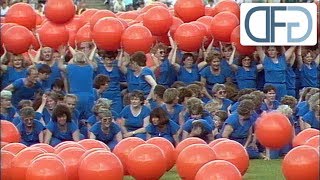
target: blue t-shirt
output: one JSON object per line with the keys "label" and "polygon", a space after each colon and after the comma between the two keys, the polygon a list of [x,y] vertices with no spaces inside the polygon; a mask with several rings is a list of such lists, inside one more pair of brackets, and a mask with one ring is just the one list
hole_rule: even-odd
{"label": "blue t-shirt", "polygon": [[73,141],[73,139],[72,134],[78,129],[77,125],[73,122],[67,122],[67,130],[66,132],[62,132],[59,130],[58,123],[56,121],[52,121],[52,120],[47,124],[46,128],[52,133],[52,137],[54,137],[62,141]]}
{"label": "blue t-shirt", "polygon": [[[51,68],[51,72],[43,87],[46,89],[51,89],[52,84],[54,83],[56,79],[62,79],[61,72],[58,65],[58,62],[56,62],[49,68]],[[37,64],[36,66],[39,70],[39,67],[42,67],[40,66],[44,64]]]}
{"label": "blue t-shirt", "polygon": [[263,62],[263,64],[265,75],[265,82],[268,83],[285,83],[286,81],[286,72],[287,64],[284,53],[283,55],[278,56],[278,63],[274,63],[270,57],[266,56]]}
{"label": "blue t-shirt", "polygon": [[[223,98],[222,101],[222,107],[219,109],[227,112],[228,112],[228,107],[232,105],[233,103],[233,101],[229,100],[231,99]],[[214,100],[210,100],[210,101],[207,102],[210,103]]]}
{"label": "blue t-shirt", "polygon": [[229,75],[231,74],[227,74],[227,72],[222,70],[221,68],[220,73],[221,74],[214,74],[211,72],[211,68],[212,67],[208,66],[206,67],[200,71],[200,76],[206,79],[206,87],[209,93],[210,91],[211,93],[213,85],[217,83],[222,84],[224,84],[226,82],[226,78],[231,76]]}
{"label": "blue t-shirt", "polygon": [[[96,71],[96,75],[98,74],[102,74],[107,75],[110,79],[109,85],[107,91],[120,91],[120,82],[123,75],[119,68],[116,64],[114,64],[111,71],[107,70],[105,66],[103,65],[99,65]],[[116,59],[115,62],[117,62]]]}
{"label": "blue t-shirt", "polygon": [[145,96],[146,96],[150,93],[151,87],[151,85],[145,80],[145,76],[149,75],[153,77],[155,80],[155,76],[153,72],[150,68],[146,67],[143,67],[139,77],[139,90],[143,91]]}
{"label": "blue t-shirt", "polygon": [[178,131],[180,127],[178,124],[171,120],[169,120],[169,121],[166,125],[165,129],[162,131],[160,131],[158,127],[152,124],[149,124],[146,128],[146,132],[152,136],[150,137],[162,137],[168,140],[173,144],[175,143],[174,140],[173,135],[175,135]]}
{"label": "blue t-shirt", "polygon": [[26,87],[24,82],[25,78],[20,78],[22,79],[18,79],[12,83],[14,88],[13,94],[12,97],[12,102],[13,106],[17,108],[18,107],[18,103],[22,100],[34,100],[35,96],[38,91],[42,91],[41,84],[38,82],[37,82],[31,87]]}
{"label": "blue t-shirt", "polygon": [[263,101],[260,107],[260,110],[263,111],[269,112],[275,110],[279,107],[280,103],[280,102],[276,100],[272,102],[273,106],[272,109],[269,109],[266,103],[264,102]]}
{"label": "blue t-shirt", "polygon": [[143,127],[144,119],[145,118],[149,116],[151,111],[150,110],[149,108],[143,105],[141,109],[141,111],[139,115],[135,116],[132,113],[130,107],[130,105],[126,105],[128,106],[124,107],[120,114],[120,117],[124,119],[124,125],[127,129],[129,131],[133,131]]}
{"label": "blue t-shirt", "polygon": [[179,104],[175,104],[173,107],[173,109],[174,109],[172,113],[168,111],[165,104],[161,105],[161,108],[165,110],[168,114],[169,115],[169,119],[170,119],[177,123],[178,125],[179,123],[179,114],[182,110],[183,112],[184,107],[183,106]]}
{"label": "blue t-shirt", "polygon": [[288,64],[286,72],[286,85],[288,90],[295,89],[296,87],[296,75],[293,69],[290,65],[291,64]]}
{"label": "blue t-shirt", "polygon": [[255,119],[251,116],[249,119],[245,120],[243,125],[240,124],[239,116],[238,113],[234,113],[229,116],[224,123],[224,125],[223,130],[226,124],[232,126],[233,130],[234,131],[230,134],[229,139],[242,139],[247,138],[248,134],[248,133],[250,129],[254,123]]}
{"label": "blue t-shirt", "polygon": [[21,143],[25,144],[26,146],[30,146],[37,143],[40,143],[39,139],[39,135],[45,128],[42,123],[37,120],[34,120],[33,125],[34,123],[32,132],[27,132],[26,129],[25,124],[26,123],[22,122],[17,125],[17,128],[21,136]]}
{"label": "blue t-shirt", "polygon": [[296,108],[297,114],[297,116],[302,116],[309,112],[310,111],[309,104],[305,101],[302,102],[297,105],[297,110]]}
{"label": "blue t-shirt", "polygon": [[[14,118],[12,122],[15,126],[16,126],[22,122],[21,116],[18,116]],[[35,113],[35,120],[36,120],[40,121],[42,117],[42,113],[36,112]]]}
{"label": "blue t-shirt", "polygon": [[27,75],[27,70],[25,68],[20,70],[18,70],[15,68],[11,66],[7,66],[7,70],[2,74],[2,86],[0,87],[4,88],[11,84],[12,83],[16,80],[21,78],[25,78]]}
{"label": "blue t-shirt", "polygon": [[194,64],[193,66],[192,64],[191,72],[187,71],[187,70],[184,66],[180,66],[179,71],[178,69],[177,80],[180,81],[181,81],[188,85],[189,84],[194,83],[196,81],[200,81],[200,76],[199,72],[198,65]]}
{"label": "blue t-shirt", "polygon": [[16,113],[16,108],[12,107],[9,107],[7,110],[7,114],[2,114],[1,112],[0,117],[1,120],[6,120],[12,122],[13,122],[15,113]]}
{"label": "blue t-shirt", "polygon": [[256,89],[257,87],[257,75],[258,71],[256,66],[253,66],[248,69],[250,70],[247,70],[241,66],[239,66],[237,71],[235,73],[236,80],[238,85],[239,89],[252,88]]}
{"label": "blue t-shirt", "polygon": [[301,77],[300,75],[301,81],[301,86],[304,87],[314,87],[318,88],[319,87],[319,83],[320,79],[318,75],[318,68],[315,62],[313,61],[310,66],[310,69],[307,65],[303,64],[300,71],[301,73]]}
{"label": "blue t-shirt", "polygon": [[111,141],[114,140],[115,136],[121,131],[120,126],[113,122],[111,122],[109,129],[110,127],[109,133],[107,134],[102,131],[101,126],[101,122],[97,122],[90,128],[90,132],[91,132],[95,135],[97,140],[104,142],[106,144]]}
{"label": "blue t-shirt", "polygon": [[[203,126],[205,133],[206,134],[210,133],[214,128],[214,126],[212,126],[212,122],[208,122],[208,120],[206,119],[200,119],[196,121],[202,122],[201,123]],[[189,133],[191,133],[193,126],[192,124],[195,119],[190,119],[188,120],[187,120],[183,126],[183,130]]]}
{"label": "blue t-shirt", "polygon": [[90,65],[86,65],[82,66],[75,64],[70,64],[68,65],[67,66],[67,77],[69,84],[70,93],[77,93],[84,92],[88,93],[93,94],[93,89],[92,91],[93,83],[93,76],[94,70],[92,66]]}
{"label": "blue t-shirt", "polygon": [[309,111],[309,112],[305,114],[302,118],[302,120],[310,125],[311,127],[312,128],[320,130],[320,123],[319,119],[316,118],[315,113],[314,111]]}
{"label": "blue t-shirt", "polygon": [[157,84],[158,84],[162,85],[166,87],[170,87],[176,79],[175,69],[174,68],[172,64],[171,65],[168,59],[164,59],[162,63],[160,64],[159,69],[154,70],[157,71],[159,71],[159,74],[155,74],[156,76],[156,80]]}
{"label": "blue t-shirt", "polygon": [[127,81],[128,85],[128,91],[131,92],[134,90],[139,90],[139,75],[135,76],[137,75],[135,75],[133,70],[128,68],[126,76]]}

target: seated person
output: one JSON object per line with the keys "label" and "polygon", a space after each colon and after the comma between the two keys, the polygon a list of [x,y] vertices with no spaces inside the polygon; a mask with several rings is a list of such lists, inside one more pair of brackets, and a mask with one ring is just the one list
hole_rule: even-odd
{"label": "seated person", "polygon": [[30,146],[37,143],[43,143],[44,141],[44,132],[45,128],[43,124],[37,120],[35,118],[35,112],[33,108],[31,107],[25,107],[20,110],[20,116],[22,120],[23,121],[18,124],[17,128],[21,136],[21,143],[25,144],[26,146]]}
{"label": "seated person", "polygon": [[228,113],[227,112],[222,110],[218,110],[214,115],[213,117],[215,125],[215,127],[213,131],[212,132],[214,139],[216,139],[220,137],[221,137],[222,129],[222,127],[225,121],[228,117]]}
{"label": "seated person", "polygon": [[158,108],[153,109],[150,114],[150,123],[146,128],[147,135],[147,139],[149,139],[153,137],[162,137],[170,141],[173,145],[177,145],[179,143],[178,132],[179,128],[180,128],[178,124],[173,121],[169,119],[168,113],[160,107],[156,107]]}
{"label": "seated person", "polygon": [[110,110],[107,110],[103,112],[100,112],[98,116],[99,116],[100,121],[95,123],[91,128],[89,134],[89,138],[91,139],[95,139],[101,141],[107,145],[112,151],[116,145],[122,140],[121,128],[114,121],[112,114]]}
{"label": "seated person", "polygon": [[190,137],[197,137],[201,139],[202,139],[208,143],[209,142],[212,140],[212,128],[208,123],[206,120],[200,119],[196,120],[190,119],[192,120],[188,120],[184,125],[183,130],[183,137],[184,139]]}
{"label": "seated person", "polygon": [[76,142],[80,140],[80,134],[78,128],[78,127],[72,120],[71,112],[69,108],[64,104],[58,104],[53,111],[52,118],[52,119],[47,125],[47,130],[45,136],[45,140],[44,142],[51,145],[51,146],[55,146],[61,142],[66,141],[76,141]]}

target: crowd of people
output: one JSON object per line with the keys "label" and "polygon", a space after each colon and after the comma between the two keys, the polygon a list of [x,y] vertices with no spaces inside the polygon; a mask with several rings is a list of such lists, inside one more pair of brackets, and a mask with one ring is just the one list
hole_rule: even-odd
{"label": "crowd of people", "polygon": [[290,144],[278,150],[270,150],[263,147],[255,137],[255,122],[262,115],[271,111],[276,111],[285,115],[290,121],[294,130],[293,137],[302,130],[309,128],[320,129],[320,93],[319,84],[320,78],[319,47],[289,47],[258,47],[252,55],[240,55],[233,43],[220,43],[215,45],[213,40],[197,52],[184,52],[179,49],[173,38],[169,36],[170,47],[158,42],[151,50],[151,58],[139,51],[129,55],[121,49],[114,51],[99,49],[94,42],[81,42],[75,49],[68,45],[55,50],[49,47],[41,47],[34,56],[29,52],[29,61],[21,54],[13,54],[5,50],[1,58],[1,100],[0,119],[10,121],[16,125],[21,135],[21,142],[28,146],[37,143],[46,143],[54,146],[63,141],[78,141],[85,138],[98,139],[113,149],[118,142],[127,137],[137,137],[145,140],[155,137],[164,137],[174,145],[189,137],[197,137],[209,142],[219,138],[228,138],[239,142],[246,148],[250,158],[278,158],[291,149]]}

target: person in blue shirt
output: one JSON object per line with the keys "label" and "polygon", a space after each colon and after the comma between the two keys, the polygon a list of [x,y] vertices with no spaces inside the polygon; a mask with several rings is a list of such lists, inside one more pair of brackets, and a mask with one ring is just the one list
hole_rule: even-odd
{"label": "person in blue shirt", "polygon": [[221,104],[221,109],[219,110],[223,110],[229,113],[230,113],[230,110],[231,106],[233,103],[232,101],[226,98],[226,86],[224,84],[220,84],[218,83],[214,85],[212,89],[212,100],[211,100],[207,103],[214,101],[219,102],[220,106]]}
{"label": "person in blue shirt", "polygon": [[222,128],[224,123],[228,117],[228,113],[227,112],[222,110],[218,110],[214,115],[213,118],[215,126],[214,130],[212,132],[214,140],[215,139],[219,139],[217,138],[221,137],[222,133]]}
{"label": "person in blue shirt", "polygon": [[99,98],[103,98],[103,93],[108,89],[110,81],[110,78],[106,75],[102,74],[98,74],[94,79],[93,90],[94,94],[94,99],[95,101],[99,99]]}
{"label": "person in blue shirt", "polygon": [[228,74],[230,74],[230,76],[233,80],[233,82],[235,78],[234,74],[235,75],[228,61],[232,55],[233,49],[234,49],[233,45],[229,43],[225,44],[220,41],[219,43],[221,56],[222,56],[220,63],[222,70],[226,72]]}
{"label": "person in blue shirt", "polygon": [[276,89],[275,87],[271,85],[268,85],[264,87],[263,91],[265,95],[265,98],[260,108],[261,110],[262,111],[269,112],[277,109],[280,104],[280,102],[276,100]]}
{"label": "person in blue shirt", "polygon": [[288,105],[292,110],[292,116],[289,118],[290,120],[293,124],[295,130],[295,134],[296,134],[300,133],[301,129],[300,128],[299,119],[297,115],[297,110],[296,105],[297,107],[297,99],[295,97],[291,96],[284,96],[281,100],[281,105]]}
{"label": "person in blue shirt", "polygon": [[[6,49],[4,46],[4,53],[1,57],[0,66],[2,74],[1,90],[2,89],[6,87],[10,84],[14,82],[16,80],[21,78],[25,78],[27,75],[27,69],[25,65],[24,58],[22,54],[17,54],[19,55],[13,54],[8,54],[6,51]],[[5,65],[4,60],[6,56],[7,56],[9,55],[10,63],[11,61],[12,65]]]}
{"label": "person in blue shirt", "polygon": [[44,143],[49,144],[53,146],[55,146],[61,142],[66,141],[76,141],[76,142],[80,140],[80,134],[77,125],[73,122],[72,121],[72,117],[70,109],[64,104],[58,104],[55,108],[52,115],[52,119],[46,126],[47,130],[45,134],[45,138]]}
{"label": "person in blue shirt", "polygon": [[146,134],[145,127],[149,124],[150,110],[147,106],[144,105],[145,98],[143,93],[144,92],[135,90],[131,93],[130,94],[130,104],[123,108],[123,109],[120,114],[120,116],[122,120],[121,125],[122,131],[124,138],[129,137],[136,137],[140,138],[144,140],[146,139]]}
{"label": "person in blue shirt", "polygon": [[41,84],[37,81],[38,77],[38,71],[36,67],[32,66],[27,69],[27,77],[25,78],[21,78],[16,80],[11,84],[7,86],[4,90],[7,90],[12,92],[12,102],[13,106],[17,108],[20,101],[24,99],[34,100],[37,94],[43,91],[42,87],[41,89]]}
{"label": "person in blue shirt", "polygon": [[16,108],[12,107],[11,98],[12,98],[12,94],[11,92],[6,90],[2,90],[0,99],[1,101],[1,105],[0,110],[1,108],[0,115],[0,119],[2,120],[6,120],[12,122],[16,113]]}
{"label": "person in blue shirt", "polygon": [[51,85],[53,84],[53,82],[50,82],[51,83],[52,83],[50,86],[49,82],[49,79],[51,73],[51,69],[49,65],[45,64],[39,64],[39,66],[37,66],[38,72],[39,73],[38,77],[38,81],[41,83],[42,89],[46,91],[50,91]]}
{"label": "person in blue shirt", "polygon": [[296,97],[296,73],[294,71],[293,65],[295,64],[296,56],[296,55],[294,52],[291,57],[290,56],[288,63],[287,61],[286,77],[286,81],[287,95],[291,96]]}
{"label": "person in blue shirt", "polygon": [[107,110],[106,111],[99,113],[99,116],[100,122],[95,123],[90,129],[89,136],[90,139],[95,139],[100,141],[106,144],[110,149],[112,151],[117,144],[122,140],[122,136],[121,129],[118,124],[115,123],[112,115],[111,111]]}
{"label": "person in blue shirt", "polygon": [[320,130],[320,94],[319,92],[313,95],[312,95],[308,101],[308,103],[310,107],[310,111],[304,115],[302,116],[303,126],[301,127],[301,131],[302,130],[309,128],[312,128]]}
{"label": "person in blue shirt", "polygon": [[165,111],[160,107],[156,107],[158,108],[153,109],[150,114],[150,120],[149,118],[150,123],[146,128],[147,136],[147,140],[153,137],[162,137],[170,141],[173,145],[177,145],[179,142],[178,131],[180,127],[178,124],[171,120],[170,120],[168,115],[166,111]]}
{"label": "person in blue shirt", "polygon": [[266,49],[267,53],[263,50],[261,46],[257,46],[257,52],[262,63],[264,68],[265,76],[265,86],[268,85],[273,85],[276,89],[276,98],[279,102],[283,96],[287,94],[286,89],[286,77],[287,61],[291,56],[295,49],[295,46],[290,47],[288,50],[283,49],[283,47],[280,47],[270,46]]}
{"label": "person in blue shirt", "polygon": [[177,89],[173,88],[169,88],[167,89],[166,89],[163,95],[164,103],[164,104],[160,106],[168,113],[169,117],[169,119],[180,125],[181,125],[181,123],[179,119],[179,115],[181,111],[182,112],[184,108],[182,105],[178,104],[179,98],[179,92]]}
{"label": "person in blue shirt", "polygon": [[27,145],[25,146],[30,146],[37,143],[43,143],[44,141],[44,137],[45,127],[42,123],[37,120],[35,120],[35,112],[33,108],[31,107],[25,107],[20,110],[20,114],[22,121],[17,126],[17,128],[21,136],[21,143]]}
{"label": "person in blue shirt", "polygon": [[158,85],[160,84],[156,85],[155,90],[154,88],[154,93],[152,97],[153,98],[149,100],[146,104],[151,110],[152,110],[163,105],[164,103],[165,105],[164,101],[163,96],[166,89],[166,87],[162,85]]}
{"label": "person in blue shirt", "polygon": [[50,120],[51,122],[52,114],[54,109],[58,103],[58,94],[50,92],[46,92],[45,95],[47,96],[46,100],[46,104],[45,107],[41,113],[42,113],[42,118],[45,124],[45,125],[49,123]]}
{"label": "person in blue shirt", "polygon": [[301,51],[301,45],[298,49],[297,55],[298,65],[299,63],[301,86],[304,87],[314,87],[318,88],[319,86],[319,82],[320,80],[318,75],[319,69],[318,71],[319,65],[319,61],[320,55],[318,54],[316,55],[315,56],[311,50],[306,50],[303,54]]}
{"label": "person in blue shirt", "polygon": [[65,85],[63,79],[56,79],[52,85],[51,88],[51,92],[57,93],[65,95],[67,91],[65,87]]}

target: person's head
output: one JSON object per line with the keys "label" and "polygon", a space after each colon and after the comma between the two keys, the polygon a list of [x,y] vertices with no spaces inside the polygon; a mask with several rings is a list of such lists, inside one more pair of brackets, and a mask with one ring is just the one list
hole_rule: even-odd
{"label": "person's head", "polygon": [[276,58],[277,57],[280,52],[281,54],[281,47],[277,46],[269,46],[268,48],[267,46],[266,52],[267,50],[267,55],[271,58]]}
{"label": "person's head", "polygon": [[303,88],[300,92],[300,99],[301,101],[305,101],[306,100],[306,96],[312,88],[313,87],[307,87]]}
{"label": "person's head", "polygon": [[82,52],[86,55],[89,55],[93,46],[92,42],[81,42],[79,45],[78,50]]}
{"label": "person's head", "polygon": [[49,65],[45,64],[41,64],[38,68],[38,78],[43,81],[43,80],[47,80],[52,72],[51,69],[51,67]]}
{"label": "person's head", "polygon": [[114,62],[114,61],[118,55],[118,51],[105,51],[102,56],[102,57],[104,60],[104,62],[105,66],[110,67],[112,67]]}
{"label": "person's head", "polygon": [[210,102],[205,105],[205,107],[204,107],[206,111],[207,111],[212,115],[210,116],[214,116],[217,111],[221,109],[222,105],[220,102],[214,100]]}
{"label": "person's head", "polygon": [[69,108],[71,112],[73,112],[76,106],[78,99],[76,95],[74,94],[66,94],[64,97],[64,101],[65,105]]}
{"label": "person's head", "polygon": [[309,98],[308,103],[311,111],[312,111],[318,114],[316,115],[319,115],[320,111],[319,113],[320,109],[320,93],[316,93],[314,94]]}
{"label": "person's head", "polygon": [[164,45],[166,44],[161,43],[157,43],[152,49],[151,51],[158,60],[162,61],[166,58],[167,54],[168,46]]}
{"label": "person's head", "polygon": [[165,90],[163,97],[164,102],[167,104],[177,104],[179,100],[179,91],[177,89],[173,88],[169,88]]}
{"label": "person's head", "polygon": [[52,60],[56,62],[58,62],[61,58],[61,56],[59,52],[55,51],[56,52],[53,52],[52,56]]}
{"label": "person's head", "polygon": [[203,115],[204,110],[203,105],[204,104],[199,104],[198,103],[191,105],[191,106],[190,110],[188,107],[188,110],[190,114],[191,119],[201,119]]}
{"label": "person's head", "polygon": [[305,99],[307,102],[311,96],[319,92],[320,92],[320,89],[318,88],[311,88],[309,92],[306,94]]}
{"label": "person's head", "polygon": [[37,68],[35,66],[31,66],[27,68],[27,76],[26,81],[27,79],[28,83],[33,84],[35,84],[37,81],[39,74]]}
{"label": "person's head", "polygon": [[223,99],[221,98],[226,98],[226,88],[224,84],[222,84],[216,83],[212,88],[212,95],[216,98]]}
{"label": "person's head", "polygon": [[137,51],[139,52],[135,52],[132,56],[131,54],[130,62],[130,66],[134,71],[138,69],[139,67],[143,67],[146,66],[147,57],[146,56],[144,52],[140,51]]}
{"label": "person's head", "polygon": [[270,101],[272,101],[270,102],[275,101],[276,95],[276,88],[274,86],[270,85],[266,85],[263,89],[263,91],[265,95],[266,100]]}
{"label": "person's head", "polygon": [[311,50],[306,50],[305,52],[301,52],[303,53],[301,54],[303,59],[303,63],[307,64],[311,64],[311,63],[315,58]]}
{"label": "person's head", "polygon": [[112,104],[112,100],[105,98],[100,98],[96,101],[95,105],[96,104],[106,107],[108,109],[110,109]]}
{"label": "person's head", "polygon": [[211,68],[214,70],[219,70],[220,68],[221,54],[219,52],[215,51],[216,52],[212,52],[208,53],[208,55],[206,59],[207,63],[210,64]]}
{"label": "person's head", "polygon": [[131,92],[130,95],[130,103],[132,107],[141,107],[144,103],[145,98],[144,97],[144,93],[142,91],[138,90],[135,90]]}
{"label": "person's head", "polygon": [[181,104],[186,104],[186,101],[191,98],[193,94],[191,90],[185,87],[180,88],[178,89],[179,93],[179,99],[178,103]]}
{"label": "person's head", "polygon": [[34,122],[35,114],[35,110],[31,107],[26,107],[22,108],[19,112],[21,113],[19,113],[22,120],[22,121],[26,127],[32,127]]}
{"label": "person's head", "polygon": [[73,59],[73,61],[76,63],[80,64],[84,64],[88,62],[88,59],[84,52],[78,51],[74,54]]}
{"label": "person's head", "polygon": [[198,98],[194,97],[189,98],[186,102],[186,107],[189,113],[191,114],[191,110],[195,107],[193,106],[203,106],[203,102]]}
{"label": "person's head", "polygon": [[154,94],[156,98],[163,99],[164,91],[165,93],[166,87],[162,85],[160,85],[159,84],[155,86],[154,90]]}
{"label": "person's head", "polygon": [[1,93],[1,108],[2,108],[6,109],[11,107],[12,106],[11,101],[12,95],[11,91],[6,90],[2,90]]}
{"label": "person's head", "polygon": [[21,100],[18,104],[18,109],[21,109],[25,107],[33,107],[33,102],[30,100]]}
{"label": "person's head", "polygon": [[239,66],[246,67],[251,67],[251,63],[253,60],[253,56],[251,55],[240,55],[239,58],[239,63],[238,61]]}
{"label": "person's head", "polygon": [[240,102],[238,107],[237,109],[237,113],[241,116],[242,116],[243,119],[248,119],[251,115],[255,107],[254,103],[250,100],[244,100]]}
{"label": "person's head", "polygon": [[228,117],[228,113],[227,112],[222,110],[218,110],[213,117],[215,123],[215,127],[221,128],[223,125],[225,121]]}
{"label": "person's head", "polygon": [[235,99],[237,102],[239,98],[240,97],[245,94],[249,94],[255,90],[250,88],[249,88],[246,88],[242,89],[237,92],[237,97],[236,95]]}
{"label": "person's head", "polygon": [[222,57],[228,59],[229,59],[232,53],[233,49],[232,50],[232,45],[231,44],[227,44],[223,46],[222,49]]}
{"label": "person's head", "polygon": [[17,69],[23,68],[25,67],[24,58],[22,54],[13,54],[10,56],[11,62],[13,67]]}
{"label": "person's head", "polygon": [[41,60],[46,61],[50,61],[52,60],[53,50],[52,48],[48,47],[43,47],[41,50],[41,56],[40,54]]}
{"label": "person's head", "polygon": [[101,127],[104,129],[105,128],[109,128],[113,120],[113,118],[112,114],[110,110],[105,110],[107,111],[100,112],[98,116],[99,116],[99,119],[101,123]]}
{"label": "person's head", "polygon": [[286,105],[288,105],[294,112],[297,104],[297,99],[295,97],[287,95],[285,95],[285,96],[281,98],[281,104]]}
{"label": "person's head", "polygon": [[107,76],[103,74],[98,74],[94,79],[94,83],[93,85],[95,89],[102,89],[100,90],[105,91],[107,88],[108,90],[110,80],[109,76]]}
{"label": "person's head", "polygon": [[62,79],[56,79],[52,85],[51,88],[53,92],[61,93],[64,89],[64,83]]}
{"label": "person's head", "polygon": [[169,121],[168,113],[162,108],[160,107],[156,107],[158,108],[153,109],[150,114],[150,120],[149,118],[150,123],[154,125],[155,126],[162,126],[168,123]]}
{"label": "person's head", "polygon": [[47,92],[46,94],[47,96],[46,107],[48,110],[52,110],[56,107],[58,100],[58,94],[53,92]]}
{"label": "person's head", "polygon": [[58,104],[53,111],[52,115],[52,119],[53,121],[58,123],[61,126],[63,126],[67,124],[67,123],[72,121],[71,111],[70,110],[67,105],[63,104]]}
{"label": "person's head", "polygon": [[288,118],[290,118],[293,114],[293,110],[287,105],[281,105],[275,110],[278,112],[279,112],[284,115]]}
{"label": "person's head", "polygon": [[175,81],[171,86],[171,88],[175,88],[178,89],[182,87],[185,87],[186,85],[184,82],[180,81]]}
{"label": "person's head", "polygon": [[200,86],[196,84],[190,84],[187,86],[187,90],[188,88],[192,93],[192,97],[194,97],[201,98],[202,94],[201,90],[202,92],[202,90],[201,86]]}
{"label": "person's head", "polygon": [[193,54],[191,53],[184,53],[181,60],[184,66],[188,68],[191,68],[193,65],[195,61],[195,58]]}
{"label": "person's head", "polygon": [[265,100],[265,94],[261,91],[257,90],[250,93],[250,94],[254,95],[255,99],[255,102],[258,106],[258,103],[260,108],[260,106],[263,102],[264,98]]}

